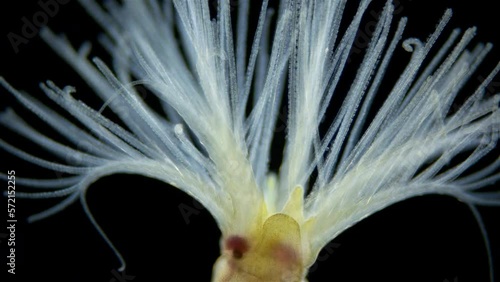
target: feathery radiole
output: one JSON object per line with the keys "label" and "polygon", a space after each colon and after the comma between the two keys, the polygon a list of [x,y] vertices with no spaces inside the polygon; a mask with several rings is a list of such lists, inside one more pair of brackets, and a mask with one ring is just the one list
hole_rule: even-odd
{"label": "feathery radiole", "polygon": [[[215,219],[222,233],[221,254],[213,268],[212,281],[306,281],[307,270],[314,262],[321,248],[343,231],[368,216],[390,205],[417,195],[442,194],[453,196],[470,205],[500,205],[500,193],[479,190],[499,179],[500,157],[473,173],[467,170],[495,148],[500,128],[499,95],[485,96],[485,88],[500,69],[499,64],[458,109],[451,108],[460,89],[492,48],[491,44],[479,44],[470,50],[466,48],[476,32],[474,28],[464,31],[454,30],[442,46],[433,46],[451,17],[451,11],[446,11],[432,34],[424,41],[415,38],[403,39],[406,17],[393,22],[394,6],[387,1],[347,94],[335,92],[350,55],[356,35],[370,0],[360,1],[358,9],[345,31],[339,30],[346,1],[285,0],[280,2],[273,36],[270,22],[273,15],[266,0],[262,4],[250,52],[246,53],[250,0],[240,3],[234,33],[229,1],[218,1],[217,18],[212,18],[207,1],[109,1],[105,9],[92,0],[79,0],[82,5],[107,32],[101,41],[113,59],[112,69],[98,58],[89,59],[90,46],[86,43],[76,51],[64,37],[55,35],[50,29],[43,29],[40,36],[73,67],[103,101],[102,109],[93,109],[71,95],[77,90],[69,86],[61,88],[50,81],[40,84],[43,92],[79,121],[78,126],[1,78],[0,83],[25,106],[68,140],[62,144],[38,131],[9,109],[1,114],[0,123],[57,156],[74,155],[67,163],[56,163],[27,153],[0,139],[0,147],[11,154],[40,166],[73,176],[50,180],[18,179],[18,184],[41,189],[41,192],[17,193],[20,198],[64,198],[60,203],[28,218],[33,221],[53,215],[79,199],[92,222],[125,266],[125,262],[93,218],[85,202],[85,193],[88,186],[101,177],[116,173],[134,173],[161,180],[182,190],[202,203]],[[281,100],[288,94],[287,134],[282,165],[277,173],[269,170],[270,149]],[[412,54],[409,62],[388,93],[377,93],[395,50],[401,47]],[[336,117],[323,134],[319,128],[334,95],[346,95]],[[140,97],[136,85],[144,85],[161,100],[166,117],[154,111]],[[368,115],[377,94],[387,98],[374,117]],[[123,127],[100,113],[108,107],[121,119]],[[90,145],[85,152],[73,148],[82,140]],[[448,165],[456,156],[465,156],[452,166]],[[432,48],[439,50],[432,59],[427,56]]]}

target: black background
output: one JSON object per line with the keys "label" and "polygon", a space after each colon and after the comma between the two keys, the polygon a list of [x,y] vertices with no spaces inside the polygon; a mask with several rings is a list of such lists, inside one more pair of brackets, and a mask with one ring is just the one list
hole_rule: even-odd
{"label": "black background", "polygon": [[[477,224],[466,205],[452,198],[440,196],[426,196],[409,200],[390,207],[364,220],[337,237],[331,244],[329,250],[321,253],[321,260],[308,277],[312,281],[488,281],[488,263],[483,240]],[[114,175],[100,180],[89,188],[87,198],[91,212],[129,264],[125,272],[130,281],[210,281],[212,263],[217,259],[220,232],[210,214],[182,192],[158,181],[130,175]],[[18,199],[16,211],[20,221],[16,228],[17,250],[16,281],[118,281],[113,274],[119,264],[113,253],[92,226],[78,201],[57,215],[32,224],[25,224],[21,219],[54,205],[54,200],[26,200]],[[24,17],[30,18],[41,9],[36,1],[9,1],[9,5],[3,4],[0,13],[0,75],[19,89],[23,89],[45,102],[43,94],[38,88],[38,83],[47,79],[53,80],[59,85],[74,85],[80,90],[78,94],[96,108],[102,103],[92,98],[92,93],[73,71],[35,35],[15,53],[7,38],[9,32],[20,34]],[[487,0],[467,1],[415,1],[400,1],[397,18],[408,15],[410,21],[404,36],[424,39],[431,33],[447,6],[453,8],[454,16],[444,33],[449,33],[453,27],[465,28],[476,25],[479,31],[475,42],[499,42],[497,10]],[[48,25],[57,32],[65,32],[76,47],[85,39],[96,44],[92,54],[109,59],[95,41],[100,29],[85,13],[75,0],[70,0],[68,4],[61,5],[59,12],[48,20]],[[41,170],[0,151],[1,171],[15,170],[18,177],[57,177],[56,173]],[[500,253],[499,208],[480,207],[490,238],[496,266],[500,265]],[[34,127],[42,129],[44,125],[16,103],[4,89],[0,89],[0,100],[3,109],[7,104],[27,118]],[[497,47],[464,90],[469,90],[479,83],[478,77],[485,77],[500,58]],[[37,150],[5,128],[0,128],[0,137],[23,148]],[[409,55],[400,52],[388,74],[395,77]],[[178,208],[188,206],[198,212],[186,221]],[[272,162],[276,168],[283,145],[278,138],[274,145],[276,155]],[[1,272],[5,273],[6,240],[1,240]],[[368,11],[380,11],[384,1],[374,1]],[[354,54],[350,64],[354,69],[361,56]],[[354,5],[350,2],[346,14],[351,16]],[[374,19],[369,13],[361,27]],[[3,198],[2,203],[2,214],[6,214],[6,202]],[[154,101],[154,97],[146,96],[146,101]],[[43,152],[34,151],[43,156],[51,157]],[[231,1],[232,5],[238,5],[238,1]]]}

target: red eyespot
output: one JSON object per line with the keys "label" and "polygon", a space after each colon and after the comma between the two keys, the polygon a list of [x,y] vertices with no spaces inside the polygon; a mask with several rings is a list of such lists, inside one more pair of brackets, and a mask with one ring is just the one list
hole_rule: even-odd
{"label": "red eyespot", "polygon": [[239,259],[243,257],[244,253],[246,253],[247,252],[249,247],[248,244],[247,240],[239,236],[230,236],[225,242],[225,248],[228,250],[232,251],[232,254],[234,258]]}

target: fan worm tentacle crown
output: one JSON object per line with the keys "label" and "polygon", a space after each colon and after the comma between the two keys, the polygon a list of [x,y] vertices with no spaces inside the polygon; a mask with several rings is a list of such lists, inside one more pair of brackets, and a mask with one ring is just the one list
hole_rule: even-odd
{"label": "fan worm tentacle crown", "polygon": [[[271,11],[267,0],[263,0],[253,38],[249,38],[250,1],[242,1],[234,14],[229,0],[217,2],[215,18],[207,1],[109,1],[104,7],[92,0],[80,0],[81,5],[105,30],[100,41],[113,59],[110,64],[92,57],[89,42],[76,49],[65,37],[45,28],[39,33],[45,42],[74,69],[102,101],[102,109],[94,109],[74,97],[76,89],[70,86],[60,87],[51,81],[40,83],[41,90],[74,118],[78,124],[0,78],[0,84],[20,102],[61,135],[64,141],[46,136],[9,108],[0,115],[0,123],[56,156],[75,156],[62,163],[41,158],[0,139],[0,148],[26,161],[70,176],[58,179],[18,179],[18,184],[40,189],[34,192],[18,193],[18,198],[62,198],[54,207],[29,217],[33,221],[53,215],[79,199],[92,222],[124,263],[119,254],[97,224],[85,202],[85,189],[99,178],[116,173],[134,173],[157,179],[174,186],[195,198],[212,214],[222,232],[220,256],[213,268],[212,281],[304,281],[321,248],[346,229],[383,208],[411,197],[429,194],[450,195],[470,205],[500,205],[500,193],[481,189],[499,179],[500,156],[495,155],[491,162],[476,170],[471,168],[495,152],[500,130],[499,94],[490,95],[484,90],[500,69],[498,64],[460,107],[452,108],[461,89],[488,54],[493,45],[480,43],[469,48],[477,29],[447,31],[446,26],[453,13],[447,9],[435,28],[424,41],[404,34],[407,18],[394,19],[394,5],[388,0],[379,16],[368,45],[348,88],[339,90],[356,37],[371,1],[360,0],[351,20],[342,19],[348,1],[283,0],[275,11]],[[271,144],[284,96],[288,100],[287,132],[280,171],[270,171]],[[386,73],[394,62],[393,55],[402,49],[410,53],[409,59],[400,76],[387,83]],[[159,113],[143,100],[137,88],[138,84],[145,87],[158,98],[164,113]],[[333,97],[342,95],[343,101],[330,124],[323,124]],[[375,100],[384,100],[374,115],[370,115]],[[105,114],[104,108],[113,111],[120,123]],[[81,141],[89,145],[84,152],[77,147]],[[443,43],[437,43],[440,36],[447,38]]]}

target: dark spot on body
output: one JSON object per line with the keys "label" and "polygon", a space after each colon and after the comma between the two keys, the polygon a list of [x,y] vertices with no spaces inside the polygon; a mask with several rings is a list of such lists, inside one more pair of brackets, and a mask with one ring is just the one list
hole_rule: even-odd
{"label": "dark spot on body", "polygon": [[245,238],[238,236],[234,235],[236,236],[230,236],[225,242],[225,247],[226,249],[231,251],[232,255],[235,259],[241,259],[246,252],[247,252],[249,248],[247,240]]}

